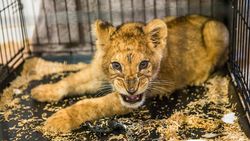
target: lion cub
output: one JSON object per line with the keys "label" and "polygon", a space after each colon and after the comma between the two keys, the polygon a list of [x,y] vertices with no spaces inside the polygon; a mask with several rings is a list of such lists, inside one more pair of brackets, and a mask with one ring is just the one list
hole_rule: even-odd
{"label": "lion cub", "polygon": [[93,25],[96,36],[96,46],[97,50],[91,64],[86,64],[89,66],[75,74],[70,75],[57,83],[51,84],[41,85],[33,89],[31,93],[32,97],[37,100],[42,102],[49,101],[57,101],[67,96],[88,93],[94,93],[106,86],[105,80],[113,87],[113,91],[105,96],[96,98],[82,100],[67,108],[60,110],[49,118],[48,118],[43,127],[47,131],[60,133],[61,132],[68,132],[80,126],[83,122],[99,118],[116,114],[124,114],[142,105],[147,97],[157,95],[170,95],[174,90],[182,88],[188,85],[198,85],[204,82],[212,71],[226,62],[227,58],[227,51],[229,35],[227,28],[222,23],[206,17],[195,15],[191,15],[177,18],[168,17],[163,20],[159,19],[155,19],[146,24],[140,23],[126,23],[119,26],[115,27],[108,23],[98,20]]}

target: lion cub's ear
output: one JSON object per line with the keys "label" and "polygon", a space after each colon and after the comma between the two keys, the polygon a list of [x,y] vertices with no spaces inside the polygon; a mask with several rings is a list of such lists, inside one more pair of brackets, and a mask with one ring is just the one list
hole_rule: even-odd
{"label": "lion cub's ear", "polygon": [[97,40],[98,44],[105,45],[109,40],[111,35],[116,29],[113,25],[107,22],[102,21],[100,20],[96,20],[94,24],[93,25],[93,33],[95,36]]}
{"label": "lion cub's ear", "polygon": [[155,19],[151,21],[143,28],[145,34],[146,32],[147,39],[150,47],[155,48],[164,48],[166,44],[167,30],[167,26],[163,20],[157,19]]}

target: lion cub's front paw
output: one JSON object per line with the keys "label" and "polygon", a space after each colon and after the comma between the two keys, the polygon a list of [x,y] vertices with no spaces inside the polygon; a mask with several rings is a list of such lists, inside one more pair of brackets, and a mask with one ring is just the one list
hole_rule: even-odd
{"label": "lion cub's front paw", "polygon": [[46,85],[41,85],[33,89],[32,89],[31,93],[31,97],[38,101],[43,102],[49,102],[58,101],[63,98],[64,93],[63,92],[60,88],[57,87],[52,84],[44,84]]}
{"label": "lion cub's front paw", "polygon": [[65,133],[69,132],[75,128],[77,128],[74,125],[74,121],[68,114],[66,109],[63,109],[59,111],[47,119],[42,129],[44,131],[42,132],[53,133]]}

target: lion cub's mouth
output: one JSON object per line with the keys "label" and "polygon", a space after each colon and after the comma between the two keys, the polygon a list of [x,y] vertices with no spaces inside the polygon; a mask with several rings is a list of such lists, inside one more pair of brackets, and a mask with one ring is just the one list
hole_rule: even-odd
{"label": "lion cub's mouth", "polygon": [[142,101],[143,97],[143,94],[133,95],[130,96],[121,94],[122,98],[125,102],[133,104],[138,102]]}

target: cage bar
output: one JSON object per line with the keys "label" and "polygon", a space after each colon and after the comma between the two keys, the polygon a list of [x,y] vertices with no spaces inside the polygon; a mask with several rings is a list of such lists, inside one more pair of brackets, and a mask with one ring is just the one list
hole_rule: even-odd
{"label": "cage bar", "polygon": [[[58,9],[56,0],[48,1],[49,4],[54,5],[52,11],[55,11],[55,22],[56,26],[55,33],[51,33],[50,30],[52,27],[51,23],[48,23],[48,18],[50,18],[51,14],[45,6],[47,4],[45,0],[41,0],[43,5],[39,9],[44,13],[34,22],[40,24],[40,26],[44,26],[45,30],[41,33],[36,29],[34,38],[32,41],[32,45],[35,48],[34,53],[40,51],[40,53],[48,53],[51,49],[51,53],[57,52],[61,52],[63,50],[55,50],[56,45],[62,47],[65,53],[71,53],[74,48],[82,50],[88,50],[93,53],[95,44],[94,39],[91,34],[91,25],[94,21],[95,18],[101,19],[112,23],[115,25],[129,21],[133,21],[146,22],[154,18],[162,18],[165,16],[180,16],[193,13],[197,14],[201,13],[205,15],[210,16],[214,13],[216,8],[220,6],[216,5],[221,3],[210,0],[199,0],[198,2],[193,0],[136,0],[121,0],[117,1],[111,0],[85,0],[87,1],[79,0],[75,0],[77,13],[77,23],[73,25],[80,30],[76,32],[72,32],[71,25],[71,13],[68,8],[70,2],[66,0],[63,1],[66,7]],[[62,25],[66,25],[69,33],[67,39],[62,39]],[[75,37],[78,36],[79,41],[74,42],[72,37]],[[226,15],[221,15],[217,17],[222,17]],[[53,45],[53,49],[48,47]],[[45,19],[43,21],[39,18]],[[117,4],[112,4],[115,2]],[[46,22],[41,24],[41,22]],[[118,17],[116,16],[121,15]]]}
{"label": "cage bar", "polygon": [[26,47],[28,52],[29,50],[26,41],[27,34],[26,32],[25,21],[23,17],[22,12],[23,7],[20,0],[6,0],[1,3],[0,16],[0,27],[1,31],[0,46],[0,83],[2,88],[4,81],[11,76],[12,72],[24,61],[24,51]]}
{"label": "cage bar", "polygon": [[250,14],[249,11],[250,5],[249,1],[243,0],[240,1],[234,0],[231,1],[232,5],[232,21],[231,28],[231,39],[230,43],[231,43],[230,49],[229,60],[229,69],[235,85],[236,87],[237,93],[243,106],[244,110],[245,113],[248,120],[248,123],[250,123],[250,77],[249,79],[250,73],[250,69],[249,71],[250,63],[250,56],[249,58],[250,50],[250,44],[249,39],[250,41],[250,34],[249,36],[250,30],[249,25],[250,23],[249,18]]}
{"label": "cage bar", "polygon": [[[35,48],[32,53],[40,52],[40,54],[53,53],[67,53],[72,54],[82,52],[94,53],[95,49],[95,40],[91,33],[91,25],[96,18],[110,22],[114,25],[130,21],[135,21],[146,22],[154,18],[163,18],[161,13],[165,13],[165,16],[180,16],[188,14],[200,14],[213,17],[224,22],[224,18],[231,16],[229,21],[230,25],[230,49],[228,66],[233,79],[246,114],[250,122],[250,50],[250,0],[224,0],[222,1],[208,0],[128,0],[75,0],[76,8],[76,18],[74,25],[77,26],[78,31],[74,33],[71,20],[72,16],[72,12],[69,6],[70,2],[67,0],[61,1],[65,4],[60,9],[56,4],[60,1],[55,0],[51,1],[41,0],[40,14],[39,17],[35,17],[35,14],[32,14],[35,26],[31,44],[27,44],[26,40],[28,39],[25,20],[23,13],[23,8],[21,0],[5,0],[1,2],[2,6],[0,8],[0,39],[2,42],[0,45],[0,83],[11,74],[17,65],[22,62],[25,49],[29,49],[29,45]],[[53,26],[56,32],[54,34],[51,30],[52,25],[49,20],[51,18],[51,14],[49,10],[52,10],[55,18],[55,22]],[[226,7],[229,2],[231,10],[230,16],[227,12],[220,12]],[[63,36],[62,27],[65,26],[68,34]],[[45,5],[52,4],[52,9],[47,9]],[[35,13],[34,1],[32,1],[32,8],[34,13]],[[119,18],[115,17],[116,12],[118,12]],[[40,32],[40,28],[44,28],[42,33]],[[60,49],[54,49],[58,46]],[[76,41],[74,37],[77,37]],[[115,6],[113,3],[115,1]]]}

